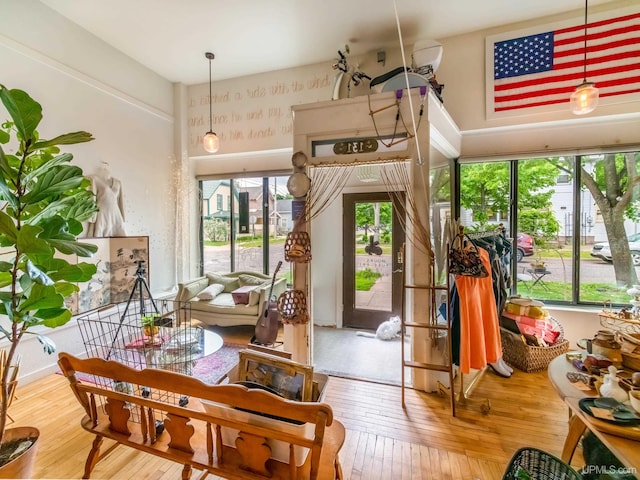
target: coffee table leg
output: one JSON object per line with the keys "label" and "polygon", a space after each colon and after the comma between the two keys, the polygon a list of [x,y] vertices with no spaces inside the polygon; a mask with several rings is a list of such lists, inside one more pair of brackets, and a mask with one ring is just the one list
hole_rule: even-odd
{"label": "coffee table leg", "polygon": [[578,416],[574,415],[569,419],[569,429],[563,448],[561,459],[567,463],[570,463],[576,448],[586,429],[585,425]]}

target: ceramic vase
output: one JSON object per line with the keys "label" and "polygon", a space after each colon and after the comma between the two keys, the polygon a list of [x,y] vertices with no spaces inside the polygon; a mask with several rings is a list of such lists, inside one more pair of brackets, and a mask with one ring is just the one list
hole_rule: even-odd
{"label": "ceramic vase", "polygon": [[623,402],[627,400],[628,396],[627,392],[619,386],[619,380],[617,376],[617,369],[613,366],[609,366],[609,373],[604,376],[604,381],[600,388],[600,395],[603,397],[608,397],[613,398],[619,402]]}

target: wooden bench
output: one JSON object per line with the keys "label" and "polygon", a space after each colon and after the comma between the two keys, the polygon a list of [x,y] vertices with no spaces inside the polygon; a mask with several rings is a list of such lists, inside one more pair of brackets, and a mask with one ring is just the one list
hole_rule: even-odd
{"label": "wooden bench", "polygon": [[[81,421],[82,428],[96,435],[86,461],[83,478],[88,478],[97,463],[120,444],[183,464],[182,479],[189,479],[193,469],[205,471],[203,478],[210,473],[229,479],[342,479],[338,452],[344,442],[345,432],[343,425],[334,419],[331,407],[325,403],[290,401],[260,389],[250,389],[241,385],[207,385],[194,378],[170,371],[153,369],[135,370],[117,362],[96,358],[82,359],[60,352],[58,363],[86,414]],[[115,444],[101,454],[100,449],[104,438],[114,440]],[[82,373],[84,378],[95,378],[95,383],[77,380],[76,373]],[[285,452],[285,458],[273,458],[277,447]]]}

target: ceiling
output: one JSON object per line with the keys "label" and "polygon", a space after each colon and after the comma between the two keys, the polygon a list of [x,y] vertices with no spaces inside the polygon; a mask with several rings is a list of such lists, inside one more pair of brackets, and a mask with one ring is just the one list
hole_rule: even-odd
{"label": "ceiling", "polygon": [[[212,76],[214,81],[310,64],[334,61],[348,43],[352,56],[399,45],[396,10],[405,47],[409,47],[418,39],[441,39],[455,35],[572,10],[584,11],[584,0],[268,0],[82,0],[39,0],[122,52],[172,82],[180,82],[188,85],[208,82],[208,61],[203,54],[208,50],[215,54]],[[613,0],[590,0],[589,6],[607,3]]]}

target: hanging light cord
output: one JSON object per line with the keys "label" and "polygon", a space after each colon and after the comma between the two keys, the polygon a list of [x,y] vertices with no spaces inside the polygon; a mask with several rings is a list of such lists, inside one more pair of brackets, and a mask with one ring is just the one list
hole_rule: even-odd
{"label": "hanging light cord", "polygon": [[212,83],[212,79],[211,60],[212,60],[211,56],[208,56],[209,62],[209,97],[210,123],[210,127],[209,131],[212,132]]}
{"label": "hanging light cord", "polygon": [[584,74],[583,83],[587,83],[587,72],[586,74],[587,66],[587,18],[588,0],[585,0],[585,10],[584,33],[584,59],[583,70]]}

